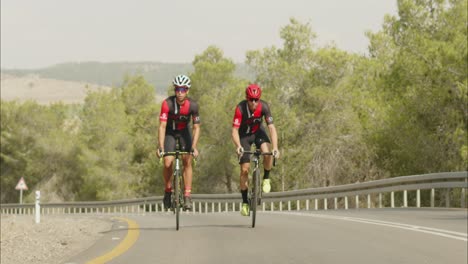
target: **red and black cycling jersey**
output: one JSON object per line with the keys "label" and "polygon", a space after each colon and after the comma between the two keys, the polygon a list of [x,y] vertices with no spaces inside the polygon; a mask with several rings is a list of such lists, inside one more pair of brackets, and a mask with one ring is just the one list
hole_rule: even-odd
{"label": "red and black cycling jersey", "polygon": [[253,112],[249,109],[247,100],[243,100],[237,105],[234,116],[233,121],[233,127],[239,128],[239,136],[248,135],[256,133],[262,126],[262,117],[264,117],[267,125],[273,124],[273,118],[269,107],[267,102],[260,100],[259,101],[256,108]]}
{"label": "red and black cycling jersey", "polygon": [[163,121],[167,122],[166,131],[170,130],[175,131],[179,131],[187,128],[191,118],[193,120],[193,124],[199,124],[200,122],[199,111],[198,104],[194,101],[187,97],[180,106],[176,101],[176,96],[170,96],[164,100],[161,106],[161,110],[159,118],[161,123]]}

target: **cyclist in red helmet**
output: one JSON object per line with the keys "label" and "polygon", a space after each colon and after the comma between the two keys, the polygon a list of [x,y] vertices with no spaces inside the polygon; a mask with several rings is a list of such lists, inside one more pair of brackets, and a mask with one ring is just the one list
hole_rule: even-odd
{"label": "cyclist in red helmet", "polygon": [[[273,118],[268,103],[260,99],[262,92],[261,88],[256,84],[249,84],[246,89],[246,100],[241,101],[236,107],[233,120],[232,135],[232,139],[237,149],[238,156],[242,154],[244,149],[249,150],[252,144],[255,144],[257,149],[261,149],[264,152],[269,152],[272,146],[274,156],[279,159],[277,132],[273,122]],[[248,194],[248,188],[247,184],[250,165],[250,156],[247,154],[243,154],[240,160],[240,186],[243,202],[241,212],[242,216],[248,216],[250,211],[247,194]],[[272,156],[264,156],[263,164],[264,168],[264,175],[262,183],[262,189],[264,193],[269,193],[271,189],[269,174],[272,167]],[[271,139],[271,142],[262,123],[262,118],[264,118],[268,128]]]}
{"label": "cyclist in red helmet", "polygon": [[[159,132],[158,139],[159,147],[156,155],[159,157],[164,156],[164,164],[163,171],[165,186],[165,192],[163,201],[165,208],[170,208],[171,204],[172,187],[170,178],[173,172],[173,168],[172,164],[174,160],[174,156],[165,156],[163,152],[171,152],[176,150],[176,137],[180,137],[181,151],[193,151],[193,156],[197,158],[198,154],[197,145],[200,133],[200,121],[198,104],[193,100],[187,97],[191,86],[191,82],[189,77],[185,75],[177,75],[173,81],[175,95],[167,98],[162,102],[160,116]],[[184,184],[185,188],[184,197],[184,210],[192,210],[191,194],[192,176],[192,155],[183,155],[182,159],[184,168]],[[193,124],[192,133],[189,129],[189,124],[191,120]]]}

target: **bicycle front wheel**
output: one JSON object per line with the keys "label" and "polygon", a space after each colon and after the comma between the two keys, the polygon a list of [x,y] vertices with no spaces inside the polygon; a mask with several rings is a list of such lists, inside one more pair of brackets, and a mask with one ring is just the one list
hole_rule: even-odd
{"label": "bicycle front wheel", "polygon": [[260,195],[260,172],[258,168],[254,170],[253,177],[253,184],[252,191],[250,209],[251,207],[252,221],[252,228],[256,227],[255,226],[256,220],[256,214],[258,202],[260,198],[259,193]]}
{"label": "bicycle front wheel", "polygon": [[179,226],[180,210],[180,197],[179,199],[180,193],[180,180],[179,173],[177,170],[174,174],[174,184],[173,188],[174,190],[173,196],[174,194],[174,211],[176,215],[176,230],[179,230]]}

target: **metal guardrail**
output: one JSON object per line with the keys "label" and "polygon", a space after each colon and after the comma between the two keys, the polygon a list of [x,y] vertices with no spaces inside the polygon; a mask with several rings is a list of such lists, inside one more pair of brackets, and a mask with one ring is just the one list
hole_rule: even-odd
{"label": "metal guardrail", "polygon": [[[445,207],[451,207],[451,203],[458,208],[467,208],[468,171],[461,171],[397,177],[367,182],[328,187],[269,193],[263,195],[261,210],[321,210],[359,208],[409,207],[407,206],[419,207],[423,204],[430,204],[430,207],[436,207],[435,201],[445,201]],[[162,196],[110,201],[47,203],[41,203],[41,214],[88,214],[92,213],[141,214],[161,212],[166,211],[162,202]],[[241,195],[237,194],[192,194],[193,212],[200,213],[234,211],[239,211],[241,206]],[[0,214],[35,214],[35,204],[29,204],[0,204]],[[427,195],[421,195],[421,191],[430,193]],[[329,207],[329,202],[333,202],[333,206]]]}

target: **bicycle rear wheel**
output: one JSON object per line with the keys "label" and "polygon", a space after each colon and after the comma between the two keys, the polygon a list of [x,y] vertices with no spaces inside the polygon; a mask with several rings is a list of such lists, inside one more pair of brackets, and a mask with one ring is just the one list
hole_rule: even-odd
{"label": "bicycle rear wheel", "polygon": [[259,193],[260,195],[260,172],[258,168],[254,170],[253,177],[253,181],[252,179],[253,184],[252,191],[250,209],[251,207],[252,219],[252,228],[256,227],[255,226],[256,220],[256,214],[258,202],[260,198]]}
{"label": "bicycle rear wheel", "polygon": [[179,173],[177,170],[176,173],[174,175],[174,187],[173,185],[174,193],[174,208],[176,216],[176,230],[179,230],[179,226],[180,208],[180,180]]}

